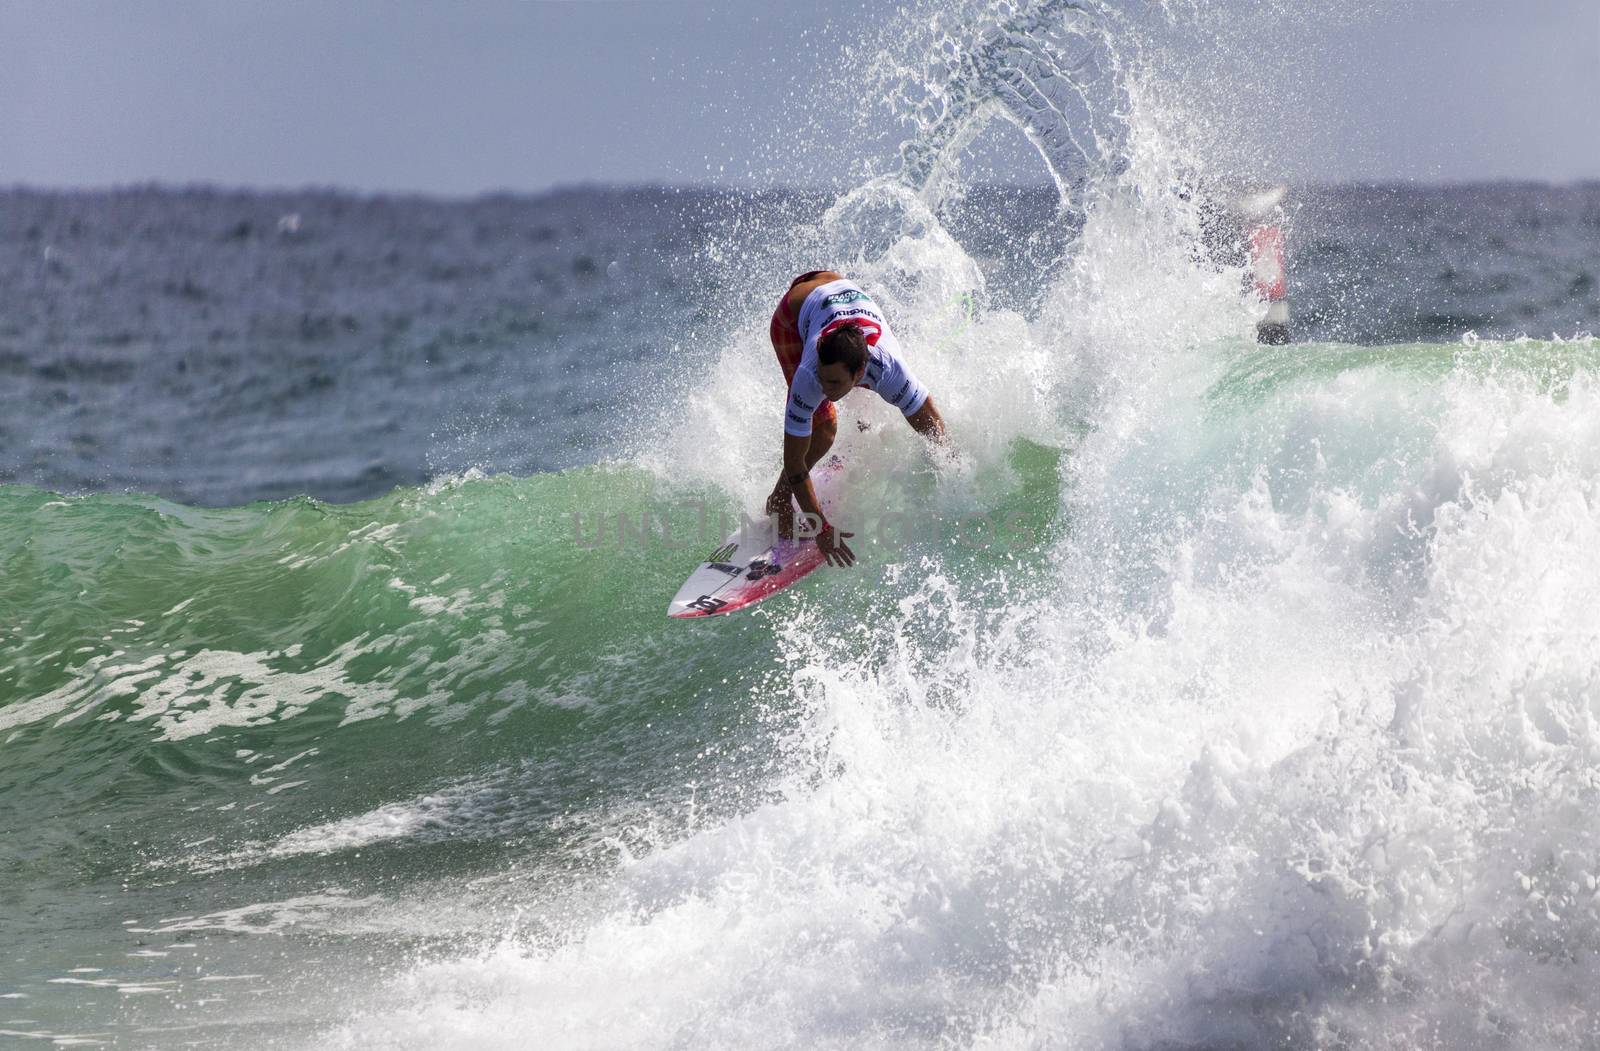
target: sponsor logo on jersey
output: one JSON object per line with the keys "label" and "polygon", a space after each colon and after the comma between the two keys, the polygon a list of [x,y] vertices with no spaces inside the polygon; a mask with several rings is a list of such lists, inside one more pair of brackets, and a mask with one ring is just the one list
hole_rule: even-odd
{"label": "sponsor logo on jersey", "polygon": [[825,297],[822,303],[826,306],[831,306],[860,301],[870,302],[870,297],[862,291],[857,289],[848,289]]}

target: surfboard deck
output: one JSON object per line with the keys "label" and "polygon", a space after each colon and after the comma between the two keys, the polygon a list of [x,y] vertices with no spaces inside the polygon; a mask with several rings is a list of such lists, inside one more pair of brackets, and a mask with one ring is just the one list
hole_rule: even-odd
{"label": "surfboard deck", "polygon": [[[825,563],[825,557],[813,539],[779,539],[773,544],[770,533],[759,529],[734,531],[687,579],[668,605],[668,618],[687,619],[727,614],[748,607],[796,583]],[[833,456],[813,470],[812,480],[824,513],[832,512],[831,487],[844,465],[838,456]]]}

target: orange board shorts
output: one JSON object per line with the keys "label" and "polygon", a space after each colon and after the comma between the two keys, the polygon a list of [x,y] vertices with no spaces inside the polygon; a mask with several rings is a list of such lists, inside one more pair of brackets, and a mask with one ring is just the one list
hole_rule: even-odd
{"label": "orange board shorts", "polygon": [[[770,336],[773,347],[787,384],[791,384],[801,359],[804,347],[799,333],[797,316],[788,309],[788,291],[786,291],[771,319]],[[836,424],[837,412],[832,401],[824,399],[813,415],[813,427],[820,423]],[[809,281],[827,271],[811,271],[794,278],[789,287],[789,291],[799,284]]]}

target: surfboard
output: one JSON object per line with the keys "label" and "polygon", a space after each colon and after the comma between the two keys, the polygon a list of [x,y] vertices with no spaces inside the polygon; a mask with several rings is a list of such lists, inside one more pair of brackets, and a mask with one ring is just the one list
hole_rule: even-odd
{"label": "surfboard", "polygon": [[[667,617],[677,619],[699,618],[731,613],[754,604],[793,585],[825,563],[825,558],[813,539],[774,539],[773,531],[759,528],[738,528],[690,575],[669,604]],[[812,471],[812,482],[825,515],[832,512],[830,491],[844,464],[836,455]]]}

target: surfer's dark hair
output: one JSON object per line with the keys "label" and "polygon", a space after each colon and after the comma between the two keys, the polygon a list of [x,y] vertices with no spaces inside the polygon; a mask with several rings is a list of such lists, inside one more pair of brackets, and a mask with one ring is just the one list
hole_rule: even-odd
{"label": "surfer's dark hair", "polygon": [[845,324],[825,336],[818,344],[818,360],[820,365],[842,364],[852,375],[859,372],[866,362],[868,345],[861,329],[854,324]]}

